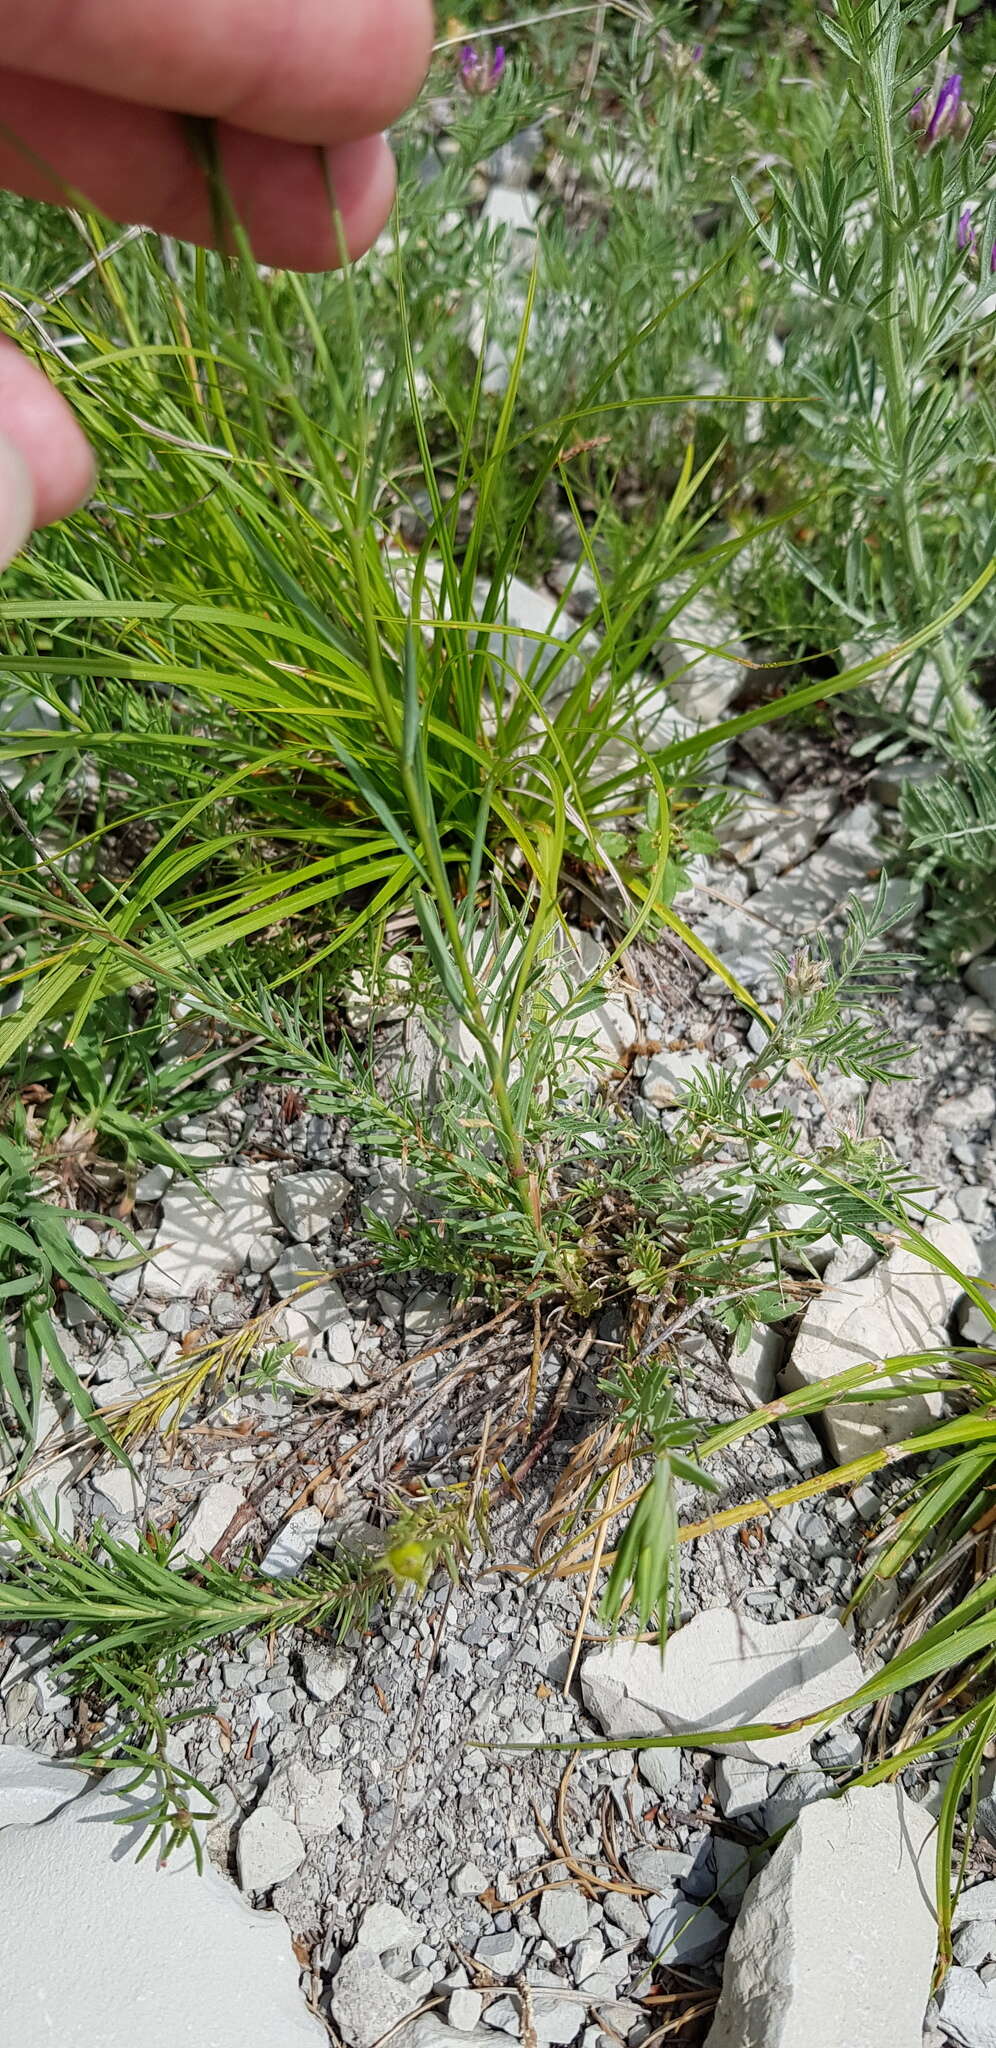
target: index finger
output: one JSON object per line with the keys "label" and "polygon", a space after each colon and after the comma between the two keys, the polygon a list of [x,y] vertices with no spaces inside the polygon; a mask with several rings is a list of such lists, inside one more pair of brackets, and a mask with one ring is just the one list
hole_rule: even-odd
{"label": "index finger", "polygon": [[365,136],[389,125],[416,95],[429,62],[432,31],[431,0],[168,0],[31,0],[0,0],[0,47],[6,67],[148,105],[226,120],[256,132],[298,142],[325,144]]}

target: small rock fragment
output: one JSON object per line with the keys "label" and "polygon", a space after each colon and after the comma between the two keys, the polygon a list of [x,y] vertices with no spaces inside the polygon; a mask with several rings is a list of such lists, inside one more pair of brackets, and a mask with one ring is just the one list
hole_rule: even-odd
{"label": "small rock fragment", "polygon": [[307,1638],[302,1646],[301,1661],[305,1688],[312,1699],[324,1704],[330,1704],[339,1696],[351,1679],[355,1668],[356,1658],[345,1650],[329,1646],[312,1638]]}
{"label": "small rock fragment", "polygon": [[989,1879],[960,1892],[953,1911],[953,1925],[957,1927],[974,1920],[996,1921],[996,1880]]}
{"label": "small rock fragment", "polygon": [[202,1176],[205,1192],[193,1182],[182,1181],[169,1186],[163,1201],[162,1219],[151,1259],[144,1268],[142,1285],[147,1293],[158,1299],[193,1298],[204,1292],[215,1292],[219,1284],[244,1268],[252,1242],[273,1228],[269,1198],[269,1174],[261,1167],[224,1167],[208,1169]]}
{"label": "small rock fragment", "polygon": [[237,1840],[237,1863],[242,1891],[253,1893],[266,1893],[297,1870],[305,1857],[305,1845],[295,1825],[272,1806],[261,1805],[248,1815],[240,1827]]}
{"label": "small rock fragment", "polygon": [[641,1845],[628,1852],[625,1858],[626,1869],[634,1883],[653,1893],[665,1894],[670,1885],[688,1875],[693,1867],[694,1858],[685,1852]]}
{"label": "small rock fragment", "polygon": [[424,1288],[412,1298],[405,1311],[404,1324],[406,1342],[410,1350],[418,1350],[439,1338],[446,1329],[451,1317],[450,1298],[446,1293]]}
{"label": "small rock fragment", "polygon": [[[788,1388],[811,1386],[855,1366],[935,1348],[947,1341],[946,1325],[960,1293],[959,1283],[911,1252],[898,1247],[863,1280],[846,1286],[827,1287],[806,1309],[784,1378]],[[930,1426],[941,1412],[944,1397],[925,1388],[924,1392],[906,1392],[887,1402],[831,1402],[821,1414],[834,1460],[842,1464]],[[965,1273],[974,1273],[977,1263],[974,1242],[962,1223],[934,1217],[924,1232],[932,1244]]]}
{"label": "small rock fragment", "polygon": [[294,1823],[302,1835],[329,1834],[339,1826],[342,1812],[342,1772],[339,1766],[323,1771],[314,1770],[301,1758],[292,1756],[288,1763],[274,1772],[263,1796],[263,1804],[272,1807]]}
{"label": "small rock fragment", "polygon": [[291,1517],[269,1547],[260,1563],[260,1572],[264,1575],[279,1579],[294,1578],[305,1568],[316,1550],[324,1519],[320,1508],[306,1506]]}
{"label": "small rock fragment", "polygon": [[[324,1272],[321,1260],[307,1245],[295,1244],[281,1250],[279,1255],[269,1266],[269,1280],[275,1294],[284,1298],[300,1288],[310,1284],[312,1292],[318,1292],[317,1282]],[[302,1313],[305,1297],[291,1305],[294,1313]],[[282,1312],[286,1315],[289,1309]]]}
{"label": "small rock fragment", "polygon": [[996,1924],[990,1921],[972,1920],[960,1927],[954,1935],[953,1942],[954,1955],[958,1964],[977,1970],[990,1961],[996,1948]]}
{"label": "small rock fragment", "polygon": [[443,2020],[437,2012],[422,2015],[391,2038],[390,2048],[496,2048],[495,2034],[490,2028],[478,2027],[471,2031],[461,2030],[455,2021],[452,2026]]}
{"label": "small rock fragment", "polygon": [[549,1885],[543,1891],[539,1902],[538,1915],[540,1926],[546,1938],[556,1949],[567,1949],[586,1934],[588,1926],[588,1907],[580,1892]]}
{"label": "small rock fragment", "polygon": [[749,1762],[734,1755],[727,1754],[718,1757],[715,1768],[715,1795],[717,1803],[725,1819],[730,1820],[761,1811],[766,1801],[768,1774],[765,1766]]}
{"label": "small rock fragment", "polygon": [[386,1901],[375,1901],[365,1911],[360,1921],[356,1937],[357,1945],[371,1950],[378,1955],[397,1949],[411,1953],[422,1932],[399,1908]]}
{"label": "small rock fragment", "polygon": [[784,1418],[779,1426],[779,1432],[793,1464],[804,1477],[808,1477],[823,1467],[825,1461],[823,1452],[816,1434],[805,1416],[798,1415]]}
{"label": "small rock fragment", "polygon": [[282,1248],[280,1241],[277,1237],[268,1235],[255,1238],[247,1250],[246,1264],[250,1272],[257,1274],[266,1274],[273,1268],[281,1254]]}
{"label": "small rock fragment", "polygon": [[340,1214],[350,1194],[350,1183],[338,1171],[314,1170],[294,1175],[282,1175],[274,1181],[272,1197],[274,1212],[296,1242],[309,1242],[324,1233]]}
{"label": "small rock fragment", "polygon": [[135,1477],[125,1466],[115,1465],[108,1470],[100,1473],[93,1482],[96,1496],[95,1505],[102,1514],[110,1509],[115,1517],[137,1516],[142,1510],[144,1489],[139,1478]]}
{"label": "small rock fragment", "polygon": [[661,1963],[678,1967],[706,1962],[725,1941],[728,1931],[727,1923],[708,1905],[694,1903],[675,1891],[673,1896],[651,1924],[647,1945],[652,1956]]}
{"label": "small rock fragment", "polygon": [[686,1053],[665,1051],[651,1056],[641,1088],[641,1095],[656,1108],[676,1107],[684,1098],[690,1086],[710,1072],[713,1063],[705,1053]]}
{"label": "small rock fragment", "polygon": [[560,2048],[575,2041],[585,2022],[585,2009],[580,2000],[570,2000],[536,1990],[533,1994],[533,2019],[537,2048]]}
{"label": "small rock fragment", "polygon": [[521,1935],[510,1930],[482,1936],[477,1942],[474,1953],[476,1960],[499,1976],[514,1977],[522,1966],[524,1943]]}
{"label": "small rock fragment", "polygon": [[642,1904],[626,1893],[609,1893],[605,1895],[604,1910],[606,1919],[621,1930],[629,1941],[643,1941],[647,1932],[647,1914]]}
{"label": "small rock fragment", "polygon": [[640,1775],[648,1786],[663,1800],[673,1797],[681,1778],[681,1751],[675,1748],[658,1747],[641,1750],[638,1757],[638,1767]]}
{"label": "small rock fragment", "polygon": [[989,954],[974,960],[967,969],[964,977],[969,988],[975,991],[992,1010],[996,1011],[996,956]]}
{"label": "small rock fragment", "polygon": [[413,2013],[422,2001],[410,1988],[388,1974],[377,1955],[370,1948],[354,1947],[345,1958],[334,1978],[330,2012],[346,2048],[370,2048],[401,2021]]}
{"label": "small rock fragment", "polygon": [[957,1966],[950,1969],[937,1994],[938,2010],[946,2042],[953,2044],[953,2048],[996,2048],[996,1984],[983,1984],[974,1969]]}
{"label": "small rock fragment", "polygon": [[450,2025],[463,2034],[471,2033],[477,2026],[483,2013],[483,1999],[480,1993],[466,1988],[461,1988],[452,1992],[448,2002],[447,2015]]}
{"label": "small rock fragment", "polygon": [[243,1491],[224,1479],[210,1483],[202,1495],[171,1556],[171,1564],[176,1567],[201,1561],[216,1547],[237,1512],[246,1503]]}
{"label": "small rock fragment", "polygon": [[768,1325],[756,1324],[744,1349],[732,1348],[728,1361],[728,1369],[739,1391],[752,1407],[762,1407],[773,1399],[775,1392],[775,1375],[780,1365],[784,1349],[784,1341],[777,1329]]}

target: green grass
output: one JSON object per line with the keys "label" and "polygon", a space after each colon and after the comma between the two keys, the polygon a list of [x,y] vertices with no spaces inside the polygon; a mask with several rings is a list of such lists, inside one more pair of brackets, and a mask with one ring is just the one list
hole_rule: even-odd
{"label": "green grass", "polygon": [[[67,1284],[114,1320],[101,1277],[81,1268],[46,1169],[75,1152],[127,1192],[139,1162],[177,1159],[161,1124],[196,1107],[202,1062],[162,1056],[181,1005],[252,1048],[248,1077],[296,1085],[315,1110],[348,1118],[356,1141],[417,1164],[441,1215],[372,1234],[384,1269],[440,1273],[523,1319],[622,1312],[627,1352],[603,1394],[602,1434],[568,1527],[598,1543],[625,1500],[630,1519],[607,1564],[606,1613],[665,1631],[676,1606],[681,1542],[765,1510],[763,1502],[681,1526],[678,1491],[745,1434],[838,1398],[889,1399],[911,1373],[953,1396],[958,1411],[933,1434],[790,1490],[794,1499],[908,1462],[910,1491],[872,1566],[876,1582],[904,1571],[898,1652],[852,1706],[921,1688],[920,1722],[891,1730],[886,1773],[931,1744],[961,1743],[938,1834],[944,1899],[953,1845],[993,1723],[991,1586],[968,1583],[967,1541],[991,1486],[992,1375],[964,1352],[872,1362],[724,1429],[690,1423],[682,1405],[677,1331],[710,1314],[739,1338],[799,1305],[782,1256],[823,1235],[904,1233],[921,1251],[916,1190],[884,1154],[848,1136],[813,1160],[766,1092],[796,1061],[888,1082],[900,1050],[882,1041],[874,1004],[891,974],[884,903],[854,914],[844,946],[783,963],[781,1012],[752,1068],[695,1087],[676,1136],[645,1130],[574,1094],[571,1073],[606,974],[565,992],[557,949],[574,891],[595,908],[619,955],[634,938],[676,934],[748,1001],[685,926],[675,903],[690,852],[709,848],[719,806],[710,760],[753,726],[812,715],[848,692],[868,752],[936,743],[882,687],[883,674],[938,660],[945,783],[905,799],[906,864],[926,885],[934,956],[947,958],[983,927],[992,838],[991,734],[965,707],[993,622],[991,301],[953,232],[965,204],[991,240],[992,37],[972,36],[960,58],[976,120],[965,143],[922,154],[904,116],[937,57],[924,11],[847,3],[829,36],[809,6],[725,8],[699,60],[692,7],[610,8],[595,44],[590,10],[516,27],[487,4],[467,22],[501,22],[511,61],[499,93],[461,98],[451,53],[441,52],[431,89],[450,98],[442,132],[428,97],[400,134],[401,196],[395,234],[351,275],[303,281],[83,221],[5,202],[3,318],[73,400],[101,458],[97,501],[24,557],[0,597],[3,687],[18,699],[3,745],[0,899],[5,935],[0,1043],[12,1097],[39,1083],[50,1095],[30,1124],[13,1108],[0,1164],[0,1287],[25,1336],[0,1351],[3,1420],[15,1472],[30,1459],[46,1372],[111,1454],[251,1371],[255,1331],[202,1352],[126,1417],[99,1418],[60,1350],[53,1302]],[[162,1690],[190,1646],[245,1628],[338,1621],[469,1548],[475,1503],[467,1494],[421,1502],[373,1561],[342,1559],[308,1586],[274,1590],[253,1568],[171,1573],[162,1546],[73,1545],[20,1519],[1,1605],[9,1622],[57,1624],[68,1669],[128,1714],[124,1750],[158,1779],[149,1817],[166,1840],[185,1825],[190,1787],[167,1773]],[[764,660],[796,663],[788,687],[703,731],[647,741],[640,714],[665,700],[660,645],[690,594],[710,593]],[[341,1032],[337,992],[400,943],[410,952],[440,1061],[434,1100],[376,1086],[369,1058]],[[483,231],[477,166],[534,122],[538,239],[527,256]],[[563,602],[542,630],[514,634],[506,623],[510,578],[535,577],[569,553],[596,593],[581,625]],[[468,339],[475,316],[505,353],[505,388],[491,391]],[[812,1221],[793,1234],[782,1213],[805,1192]]]}

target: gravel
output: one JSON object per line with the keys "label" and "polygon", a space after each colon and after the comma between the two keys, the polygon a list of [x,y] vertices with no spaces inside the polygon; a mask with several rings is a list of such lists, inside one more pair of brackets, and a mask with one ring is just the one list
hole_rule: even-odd
{"label": "gravel", "polygon": [[[600,2016],[635,2047],[648,2022],[649,1960],[658,1945],[696,1977],[714,1981],[746,1881],[745,1842],[787,1821],[860,1765],[862,1722],[792,1746],[777,1764],[674,1747],[578,1755],[565,1808],[570,1853],[604,1882],[614,1878],[602,1832],[649,1899],[583,1887],[556,1858],[562,1751],[537,1746],[593,1737],[600,1723],[562,1687],[582,1594],[571,1580],[538,1590],[500,1572],[529,1558],[533,1531],[562,1467],[563,1443],[538,1462],[521,1499],[495,1502],[495,1573],[479,1558],[462,1586],[405,1597],[362,1636],[237,1642],[188,1661],[175,1705],[208,1710],[170,1736],[178,1754],[219,1800],[209,1854],[285,1915],[348,2048],[364,2048],[370,2008],[382,2033],[432,1995],[446,2001],[398,2036],[398,2048],[437,2048],[522,2034],[518,1973],[534,1986],[537,2038],[599,2048]],[[142,1176],[136,1194],[152,1262],[120,1280],[134,1325],[125,1339],[83,1318],[65,1337],[100,1395],[169,1368],[189,1330],[219,1335],[283,1300],[306,1399],[272,1387],[244,1391],[211,1416],[211,1429],[142,1455],[139,1490],[116,1469],[81,1475],[69,1462],[40,1481],[46,1502],[87,1531],[98,1512],[128,1541],[146,1501],[157,1527],[179,1527],[188,1556],[203,1558],[249,1499],[255,1515],[240,1537],[272,1576],[294,1576],[328,1543],[368,1539],[367,1504],[346,1477],[350,1448],[395,1425],[392,1409],[365,1415],[366,1391],[445,1338],[452,1349],[422,1363],[405,1430],[384,1443],[382,1484],[419,1466],[445,1482],[462,1435],[445,1405],[420,1418],[459,1352],[450,1295],[439,1285],[355,1273],[357,1220],[368,1206],[401,1221],[418,1195],[405,1168],[364,1158],[341,1127],[307,1114],[282,1122],[272,1101],[249,1092],[203,1114],[190,1150],[235,1162],[203,1171],[214,1202],[164,1169]],[[916,1048],[910,1088],[870,1096],[866,1114],[980,1239],[993,1232],[996,1179],[987,1118],[996,1047],[958,986],[922,993],[910,986],[892,1019]],[[766,1517],[763,1548],[710,1540],[686,1547],[682,1620],[728,1611],[738,1645],[763,1643],[765,1627],[816,1621],[840,1649],[835,1614],[852,1589],[857,1549],[881,1513],[891,1480],[878,1477],[845,1496]],[[721,953],[754,944],[767,962],[774,938],[748,914],[758,895],[794,920],[845,860],[864,858],[875,817],[848,817],[848,797],[807,820],[804,803],[791,810],[791,748],[764,756],[768,809],[718,878],[745,893],[723,919]],[[641,953],[637,995],[614,993],[604,1042],[659,1047],[633,1066],[640,1114],[666,1122],[694,1070],[742,1066],[749,1032],[720,987],[687,982]],[[76,1741],[73,1705],[47,1669],[45,1641],[26,1637],[0,1652],[0,1736],[59,1760]],[[695,1353],[690,1400],[725,1420],[770,1397],[783,1371],[793,1331],[759,1329],[728,1367],[721,1340]],[[716,1462],[723,1487],[757,1499],[826,1468],[827,1442],[799,1417],[738,1444]],[[960,2048],[987,2048],[987,2034],[959,2035],[956,2002],[982,2027],[992,2003],[984,1978],[995,1911],[974,1882],[959,1907],[950,2039]],[[831,1287],[860,1290],[869,1279],[866,1246],[847,1239],[826,1268]],[[590,1426],[594,1382],[614,1354],[605,1347],[575,1385],[564,1432]],[[716,905],[698,879],[677,906],[705,938]],[[481,1401],[499,1402],[505,1356],[475,1363]],[[816,1146],[824,1111],[798,1086],[788,1097]],[[550,1359],[539,1392],[547,1413],[564,1361]],[[103,1256],[121,1255],[123,1241],[92,1226]],[[388,1020],[376,1027],[400,1056],[402,1027]],[[474,1958],[496,1981],[486,1988],[459,1959]],[[668,1686],[681,1676],[680,1634]],[[296,1304],[285,1296],[320,1275]],[[982,1335],[962,1310],[963,1336]]]}

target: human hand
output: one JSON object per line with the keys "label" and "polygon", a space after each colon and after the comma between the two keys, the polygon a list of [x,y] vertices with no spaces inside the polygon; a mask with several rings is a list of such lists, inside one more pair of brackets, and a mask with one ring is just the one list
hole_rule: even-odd
{"label": "human hand", "polygon": [[[325,181],[330,181],[350,257],[364,252],[388,218],[394,191],[393,158],[382,132],[415,95],[429,60],[432,26],[430,0],[28,0],[0,0],[0,185],[33,198],[64,204],[81,196],[114,219],[136,220],[182,239],[209,244],[215,239],[211,195],[182,116],[213,118],[221,170],[233,207],[260,261],[298,269],[333,268],[340,254]],[[0,565],[10,560],[34,527],[64,516],[84,500],[94,482],[92,454],[71,412],[40,371],[7,343],[0,346]]]}

